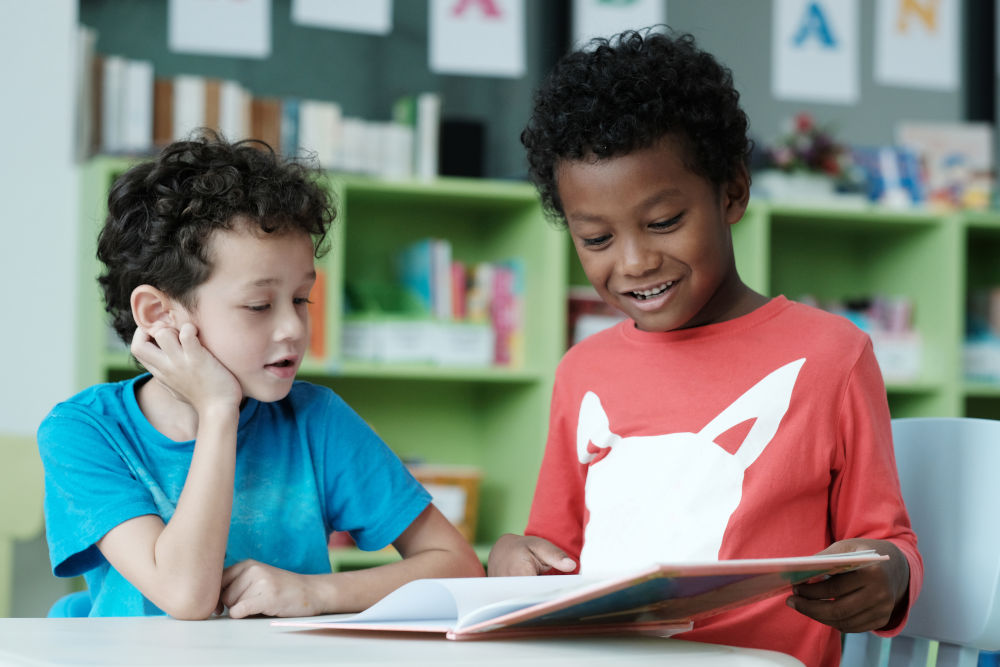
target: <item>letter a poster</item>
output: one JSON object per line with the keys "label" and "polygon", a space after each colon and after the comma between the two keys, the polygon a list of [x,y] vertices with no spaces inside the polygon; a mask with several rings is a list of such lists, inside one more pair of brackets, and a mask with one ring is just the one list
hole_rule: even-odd
{"label": "letter a poster", "polygon": [[525,15],[524,0],[431,0],[429,7],[429,67],[434,73],[517,78],[525,73]]}
{"label": "letter a poster", "polygon": [[957,0],[878,0],[876,15],[875,80],[881,84],[945,91],[957,90],[959,75],[958,29],[960,8]]}
{"label": "letter a poster", "polygon": [[857,0],[773,0],[772,89],[776,99],[844,104],[855,104],[859,95],[859,29]]}

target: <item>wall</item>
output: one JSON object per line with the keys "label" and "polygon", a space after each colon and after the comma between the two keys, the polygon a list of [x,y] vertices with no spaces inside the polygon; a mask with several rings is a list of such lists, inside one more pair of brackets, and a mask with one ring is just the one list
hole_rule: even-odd
{"label": "wall", "polygon": [[[387,119],[393,99],[419,90],[437,90],[444,94],[444,114],[482,120],[488,126],[487,175],[495,177],[523,176],[524,160],[518,138],[529,110],[532,90],[568,43],[569,0],[526,1],[528,73],[519,80],[434,75],[426,67],[427,0],[394,1],[394,30],[387,38],[295,26],[289,20],[289,0],[273,0],[273,57],[267,61],[171,54],[166,49],[166,2],[138,3],[121,0],[80,0],[81,22],[99,29],[99,50],[153,60],[159,74],[195,72],[238,79],[260,94],[314,96],[340,101],[346,113]],[[676,29],[694,33],[698,41],[732,69],[756,139],[768,142],[783,132],[785,123],[799,111],[811,111],[819,121],[833,123],[844,140],[860,144],[892,143],[897,119],[959,120],[968,116],[967,94],[981,91],[992,110],[994,79],[990,70],[984,85],[964,86],[956,92],[940,92],[876,85],[873,76],[875,2],[859,1],[860,45],[860,103],[854,106],[777,101],[771,95],[771,68],[772,0],[666,0],[668,22]],[[971,28],[988,24],[992,35],[993,0],[961,3]],[[962,39],[963,48],[980,48],[981,41]],[[981,53],[964,55],[979,63]]]}
{"label": "wall", "polygon": [[333,100],[341,104],[344,114],[375,120],[388,120],[393,102],[403,95],[432,90],[443,95],[442,116],[482,121],[487,126],[485,175],[498,178],[520,177],[525,171],[519,138],[534,85],[560,54],[566,39],[561,18],[566,12],[567,0],[545,0],[525,3],[527,75],[519,79],[444,76],[430,72],[427,65],[427,1],[399,0],[393,3],[393,31],[385,37],[299,26],[290,22],[290,0],[272,0],[272,58],[261,60],[171,53],[167,48],[167,3],[120,0],[80,0],[80,22],[98,30],[97,51],[153,61],[156,75],[195,73],[238,80],[257,95],[294,96]]}
{"label": "wall", "polygon": [[[0,432],[32,435],[52,405],[76,392],[73,337],[77,321],[76,298],[79,211],[76,169],[72,162],[73,94],[73,48],[77,16],[76,0],[49,0],[42,3],[0,0],[0,57],[5,104],[0,105],[0,126],[5,127],[4,158],[0,163],[0,195],[4,238],[0,248],[0,282],[3,286],[3,325],[0,329],[0,347],[4,352],[4,371],[0,389]],[[14,615],[39,615],[66,588],[47,571],[47,554],[44,541],[40,539],[19,545],[15,548],[15,581],[13,611]]]}

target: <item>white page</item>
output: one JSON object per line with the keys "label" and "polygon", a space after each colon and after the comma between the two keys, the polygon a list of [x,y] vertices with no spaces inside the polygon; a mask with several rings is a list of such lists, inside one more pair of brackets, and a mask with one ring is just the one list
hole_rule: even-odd
{"label": "white page", "polygon": [[526,607],[551,593],[580,585],[585,579],[579,575],[554,575],[549,576],[431,579],[418,580],[406,584],[361,613],[338,622],[352,622],[442,620],[451,623],[477,609],[493,603],[515,599],[522,599],[514,609]]}

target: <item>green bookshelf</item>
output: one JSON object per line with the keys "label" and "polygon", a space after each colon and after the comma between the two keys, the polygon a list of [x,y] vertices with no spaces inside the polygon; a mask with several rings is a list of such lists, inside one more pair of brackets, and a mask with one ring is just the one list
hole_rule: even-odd
{"label": "green bookshelf", "polygon": [[[300,377],[334,388],[358,411],[401,457],[433,463],[473,464],[483,470],[476,542],[481,550],[503,533],[524,529],[545,439],[552,378],[566,343],[566,288],[587,282],[566,234],[546,221],[533,188],[525,183],[443,178],[428,182],[388,182],[330,174],[327,181],[339,204],[329,252],[319,262],[326,274],[325,355],[305,361]],[[745,281],[762,293],[798,299],[807,294],[822,300],[878,294],[905,296],[914,304],[915,325],[923,340],[921,373],[911,381],[888,381],[887,392],[893,416],[971,416],[1000,418],[1000,386],[964,381],[961,355],[968,289],[1000,283],[1000,213],[901,212],[870,208],[833,208],[753,202],[742,220],[733,227],[738,266]],[[344,287],[349,280],[387,280],[393,271],[390,258],[408,243],[428,235],[450,239],[455,257],[471,262],[519,257],[524,264],[524,363],[519,367],[460,368],[418,364],[386,364],[343,360],[340,351]],[[109,184],[130,163],[122,158],[97,158],[81,168],[83,203],[79,385],[133,375],[126,350],[110,348],[96,283],[97,266],[93,251]],[[353,558],[340,552],[337,559],[352,567],[379,555]]]}

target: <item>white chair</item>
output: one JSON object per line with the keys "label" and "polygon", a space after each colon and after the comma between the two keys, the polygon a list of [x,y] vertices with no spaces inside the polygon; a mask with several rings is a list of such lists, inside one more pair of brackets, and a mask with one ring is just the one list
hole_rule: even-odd
{"label": "white chair", "polygon": [[842,665],[850,667],[924,665],[976,667],[979,650],[1000,650],[1000,604],[996,601],[1000,584],[1000,421],[968,418],[901,418],[892,421],[895,453],[902,489],[924,564],[924,585],[901,635],[892,640],[882,639],[870,633],[846,635]]}

